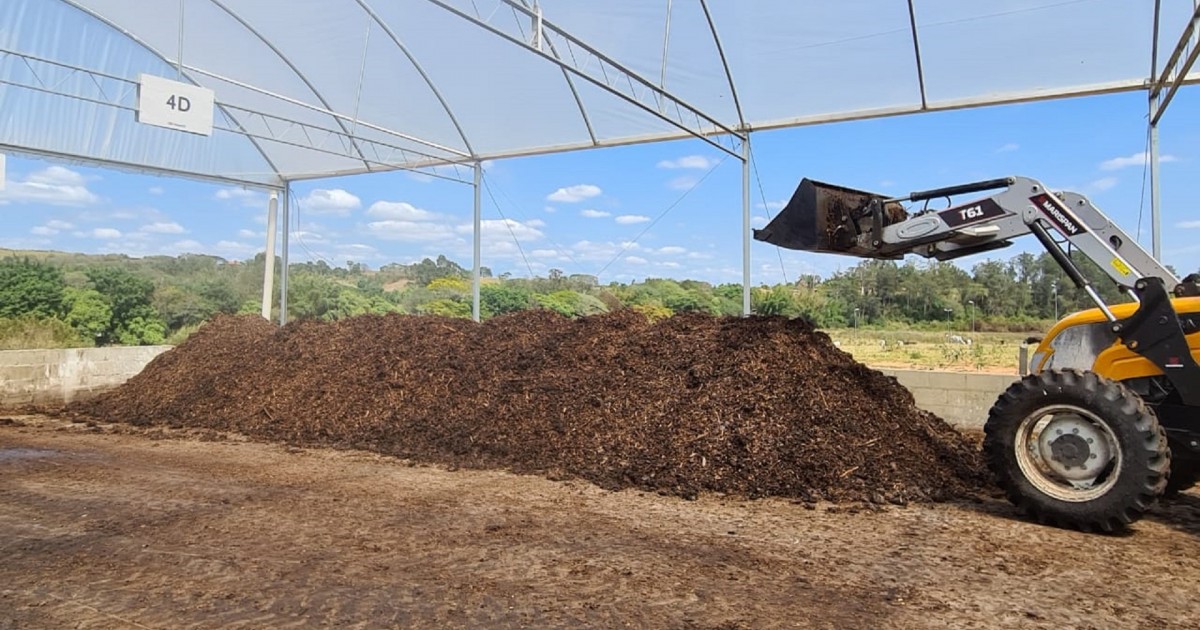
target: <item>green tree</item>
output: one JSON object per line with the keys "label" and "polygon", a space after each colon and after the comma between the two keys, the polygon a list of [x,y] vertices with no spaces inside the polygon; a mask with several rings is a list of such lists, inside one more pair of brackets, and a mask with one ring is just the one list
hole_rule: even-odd
{"label": "green tree", "polygon": [[507,313],[528,309],[531,305],[531,294],[526,290],[505,282],[494,284],[485,284],[480,286],[480,304],[483,317],[491,317]]}
{"label": "green tree", "polygon": [[64,302],[67,311],[63,320],[77,332],[81,339],[95,344],[98,340],[102,340],[111,327],[112,315],[111,307],[105,297],[94,289],[80,289],[69,286],[64,293]]}
{"label": "green tree", "polygon": [[569,317],[573,317],[579,314],[580,300],[581,295],[573,291],[563,290],[547,294],[534,296],[535,301],[540,307],[555,311],[562,315]]}
{"label": "green tree", "polygon": [[424,314],[461,318],[471,318],[471,305],[466,303],[444,298],[439,298],[425,304],[417,311]]}
{"label": "green tree", "polygon": [[62,314],[65,284],[63,271],[56,265],[38,262],[27,258],[8,257],[0,260],[0,317],[31,316],[41,318],[56,317]]}
{"label": "green tree", "polygon": [[93,266],[84,271],[86,276],[96,291],[105,297],[112,312],[109,328],[99,339],[99,343],[148,344],[162,343],[165,336],[166,326],[152,304],[154,285],[149,279],[139,276],[124,268],[112,266]]}
{"label": "green tree", "polygon": [[798,310],[790,289],[782,284],[771,288],[762,288],[752,291],[752,309],[755,314],[766,315],[794,316],[798,314]]}

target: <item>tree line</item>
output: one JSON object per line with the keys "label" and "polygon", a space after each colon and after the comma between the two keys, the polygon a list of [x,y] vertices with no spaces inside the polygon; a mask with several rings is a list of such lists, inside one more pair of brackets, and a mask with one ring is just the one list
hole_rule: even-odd
{"label": "tree line", "polygon": [[[217,313],[259,313],[264,257],[237,262],[201,255],[130,258],[125,256],[10,252],[0,259],[0,347],[49,347],[177,343]],[[1043,329],[1060,314],[1092,306],[1086,295],[1072,284],[1049,256],[1023,253],[1009,259],[980,262],[969,271],[950,263],[918,261],[865,261],[825,278],[807,274],[792,282],[753,287],[752,308],[758,314],[808,317],[822,327],[944,328],[1023,331]],[[471,317],[470,271],[443,256],[410,264],[388,264],[375,271],[353,261],[338,267],[322,261],[291,264],[288,297],[289,318],[335,320],[367,313],[397,313]],[[655,318],[688,311],[734,316],[741,313],[741,285],[659,278],[629,283],[600,283],[595,276],[552,270],[543,278],[494,277],[485,267],[480,291],[482,316],[486,318],[525,309],[546,308],[573,318],[630,307]],[[1082,259],[1080,265],[1108,302],[1125,301],[1100,270]]]}

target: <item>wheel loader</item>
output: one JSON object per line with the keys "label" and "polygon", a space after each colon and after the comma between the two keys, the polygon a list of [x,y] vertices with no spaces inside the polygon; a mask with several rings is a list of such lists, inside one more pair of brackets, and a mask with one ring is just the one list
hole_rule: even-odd
{"label": "wheel loader", "polygon": [[[1069,315],[1055,324],[1039,342],[1030,362],[1030,373],[1009,387],[991,408],[985,425],[984,458],[1011,502],[1040,522],[1090,531],[1118,532],[1137,520],[1165,493],[1183,490],[1195,483],[1200,470],[1200,282],[1195,274],[1181,281],[1079,193],[1048,190],[1040,181],[1025,177],[1007,177],[891,197],[804,179],[784,209],[753,237],[779,247],[879,259],[899,259],[909,253],[943,261],[1009,246],[1015,238],[1032,234],[1073,282],[1096,304],[1095,308]],[[1128,303],[1107,305],[1068,253],[1072,248],[1093,262],[1130,298]],[[945,208],[929,209],[930,201],[945,198]],[[991,194],[962,202],[963,195]]]}

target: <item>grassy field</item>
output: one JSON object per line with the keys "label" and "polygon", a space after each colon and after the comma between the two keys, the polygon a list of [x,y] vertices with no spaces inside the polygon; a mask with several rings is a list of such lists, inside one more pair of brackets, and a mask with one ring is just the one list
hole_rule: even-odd
{"label": "grassy field", "polygon": [[[841,349],[851,354],[857,360],[873,367],[886,367],[920,369],[977,371],[1018,374],[1018,351],[1029,333],[986,333],[911,331],[892,331],[861,329],[832,329],[826,331]],[[962,338],[961,342],[951,336]]]}

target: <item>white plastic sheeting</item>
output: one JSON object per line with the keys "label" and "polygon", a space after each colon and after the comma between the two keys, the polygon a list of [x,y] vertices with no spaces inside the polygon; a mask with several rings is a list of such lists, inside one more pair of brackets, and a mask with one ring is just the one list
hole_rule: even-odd
{"label": "white plastic sheeting", "polygon": [[[1154,0],[859,0],[374,0],[6,0],[0,3],[0,147],[269,186],[293,179],[672,138],[720,131],[770,128],[840,119],[1140,88],[1150,75]],[[136,123],[136,81],[141,72],[203,85],[216,92],[215,133],[209,138]],[[1161,57],[1192,14],[1192,0],[1162,0]]]}

